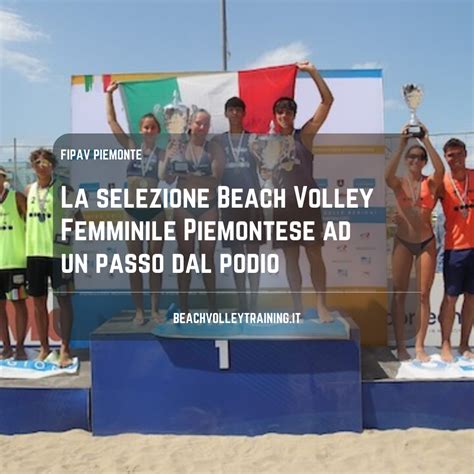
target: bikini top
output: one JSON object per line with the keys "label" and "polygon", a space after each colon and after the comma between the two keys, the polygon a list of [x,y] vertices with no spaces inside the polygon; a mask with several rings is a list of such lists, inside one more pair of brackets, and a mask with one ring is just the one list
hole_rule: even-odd
{"label": "bikini top", "polygon": [[203,176],[208,176],[212,175],[212,163],[211,156],[209,151],[210,143],[206,141],[203,147],[203,151],[197,163],[192,160],[186,159],[190,172],[195,172],[199,171]]}
{"label": "bikini top", "polygon": [[127,168],[127,177],[135,177],[133,176],[152,178],[158,179],[158,168],[160,157],[160,150],[157,146],[153,151],[153,155],[144,155],[141,160],[133,160],[128,163]]}
{"label": "bikini top", "polygon": [[422,176],[420,185],[414,185],[409,182],[407,178],[402,178],[402,182],[401,187],[395,194],[398,205],[402,208],[418,207],[419,208],[432,210],[435,206],[437,200],[435,196],[432,192],[429,186],[429,180],[427,176]]}

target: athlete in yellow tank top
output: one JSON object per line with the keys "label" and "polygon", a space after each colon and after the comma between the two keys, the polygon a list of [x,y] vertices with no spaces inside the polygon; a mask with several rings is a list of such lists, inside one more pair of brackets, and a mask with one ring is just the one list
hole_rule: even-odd
{"label": "athlete in yellow tank top", "polygon": [[[27,322],[26,295],[25,285],[26,279],[25,234],[25,225],[26,201],[24,195],[8,188],[7,173],[4,168],[0,166],[0,336],[4,347],[0,355],[0,359],[7,359],[13,357],[21,361],[27,357],[24,348]],[[13,304],[15,315],[16,337],[16,349],[14,353],[10,339],[6,306],[7,298]]]}

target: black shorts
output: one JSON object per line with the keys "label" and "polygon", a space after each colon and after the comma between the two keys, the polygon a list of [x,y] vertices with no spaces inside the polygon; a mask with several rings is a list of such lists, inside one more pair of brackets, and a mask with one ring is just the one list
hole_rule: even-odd
{"label": "black shorts", "polygon": [[48,292],[48,278],[51,278],[51,285],[54,291],[60,294],[70,292],[74,290],[73,274],[63,274],[61,268],[61,259],[57,258],[43,257],[27,257],[27,279],[28,283],[27,288],[29,295],[35,297],[45,296]]}
{"label": "black shorts", "polygon": [[276,208],[273,212],[273,221],[300,222],[314,222],[313,233],[315,239],[307,240],[302,239],[298,241],[292,240],[280,241],[276,241],[273,235],[273,248],[275,249],[292,247],[293,246],[299,246],[324,245],[323,237],[324,233],[321,208],[313,208],[306,204],[301,209],[295,204],[287,203],[286,208]]}
{"label": "black shorts", "polygon": [[7,298],[12,301],[17,301],[26,298],[26,269],[7,269],[5,270],[0,270],[0,300],[6,300]]}

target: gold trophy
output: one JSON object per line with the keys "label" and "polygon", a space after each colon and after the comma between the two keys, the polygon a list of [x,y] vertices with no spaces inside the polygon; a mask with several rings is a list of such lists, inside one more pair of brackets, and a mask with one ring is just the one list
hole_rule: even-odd
{"label": "gold trophy", "polygon": [[411,112],[410,118],[408,124],[408,132],[409,136],[417,138],[423,138],[424,134],[421,124],[416,114],[416,110],[420,105],[422,101],[423,95],[423,91],[420,85],[413,84],[407,84],[402,87],[402,93],[405,101]]}
{"label": "gold trophy", "polygon": [[294,140],[293,136],[276,135],[274,122],[271,120],[268,134],[262,135],[253,134],[249,139],[249,147],[252,153],[256,156],[260,163],[262,168],[266,170],[269,176],[265,181],[263,187],[268,188],[273,188],[272,179],[271,175],[280,167],[288,171],[292,169],[295,162],[294,144]]}
{"label": "gold trophy", "polygon": [[172,156],[170,160],[172,172],[175,174],[183,174],[188,173],[189,169],[188,163],[185,159],[186,135],[192,110],[179,100],[176,89],[173,94],[173,98],[171,103],[166,105],[162,108],[159,104],[154,107],[155,116],[162,111],[164,118],[164,125],[170,136],[168,146],[176,145],[177,152]]}

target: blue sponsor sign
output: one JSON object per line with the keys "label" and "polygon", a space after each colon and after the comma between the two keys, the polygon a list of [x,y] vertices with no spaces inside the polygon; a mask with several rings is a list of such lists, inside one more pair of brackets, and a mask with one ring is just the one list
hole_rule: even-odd
{"label": "blue sponsor sign", "polygon": [[353,181],[353,187],[358,188],[375,188],[376,182],[375,178],[355,178]]}

